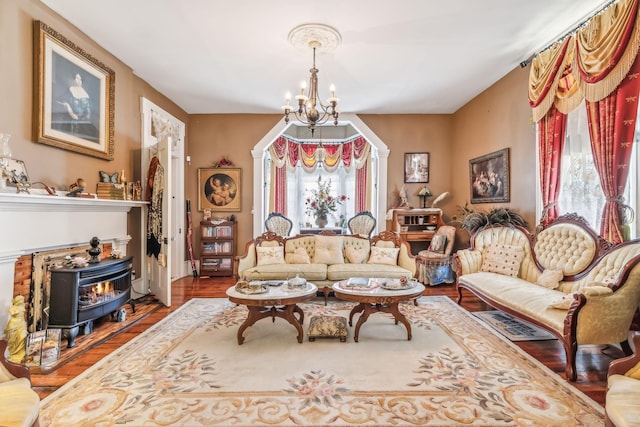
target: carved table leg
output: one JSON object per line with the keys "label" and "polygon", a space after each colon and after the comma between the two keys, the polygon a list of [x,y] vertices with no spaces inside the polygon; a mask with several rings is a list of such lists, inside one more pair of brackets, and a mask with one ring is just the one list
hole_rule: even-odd
{"label": "carved table leg", "polygon": [[353,326],[352,321],[353,316],[357,313],[359,313],[365,310],[365,307],[369,304],[362,303],[360,303],[354,307],[351,311],[349,317],[349,326]]}
{"label": "carved table leg", "polygon": [[364,307],[358,311],[364,311],[357,323],[354,334],[354,341],[358,342],[359,331],[360,327],[364,324],[371,313],[378,312],[391,313],[394,318],[395,324],[402,323],[405,327],[407,331],[408,340],[412,339],[411,325],[407,318],[400,312],[398,303],[393,303],[386,305],[380,304],[361,304],[352,310],[349,323],[351,326],[351,317],[358,307],[359,309],[361,305]]}
{"label": "carved table leg", "polygon": [[[258,320],[270,317],[274,323],[276,317],[284,319],[294,326],[298,332],[297,341],[302,344],[303,338],[303,331],[302,324],[304,320],[304,312],[295,304],[282,307],[268,307],[248,306],[248,311],[249,313],[246,320],[240,325],[237,336],[238,345],[242,345],[244,341],[243,333],[248,327],[254,325]],[[299,314],[297,319],[294,313]]]}

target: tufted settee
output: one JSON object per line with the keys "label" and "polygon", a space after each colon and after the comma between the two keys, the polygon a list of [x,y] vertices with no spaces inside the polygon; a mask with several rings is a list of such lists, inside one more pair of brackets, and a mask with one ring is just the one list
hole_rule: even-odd
{"label": "tufted settee", "polygon": [[386,231],[370,238],[353,235],[338,235],[331,232],[323,232],[319,235],[300,235],[284,238],[268,231],[247,243],[243,254],[236,257],[234,265],[235,278],[244,278],[248,280],[285,280],[299,275],[314,283],[326,297],[335,282],[353,277],[384,278],[413,278],[416,273],[416,263],[408,245],[400,240],[396,234]]}
{"label": "tufted settee", "polygon": [[613,246],[597,236],[581,217],[571,214],[560,218],[534,236],[522,228],[499,226],[481,229],[471,237],[471,248],[457,252],[454,257],[458,303],[462,300],[464,289],[470,291],[489,305],[546,329],[562,341],[566,355],[566,375],[568,380],[575,381],[577,375],[575,361],[578,345],[620,343],[626,353],[630,353],[628,334],[640,301],[640,239]]}

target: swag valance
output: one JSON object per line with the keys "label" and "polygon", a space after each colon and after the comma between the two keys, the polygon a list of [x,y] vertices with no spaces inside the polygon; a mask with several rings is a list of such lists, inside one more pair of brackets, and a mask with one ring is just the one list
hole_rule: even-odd
{"label": "swag valance", "polygon": [[[341,162],[348,171],[353,165],[358,170],[366,166],[370,151],[370,144],[361,136],[342,143],[306,143],[285,137],[281,135],[269,148],[272,160],[276,168],[282,168],[286,165],[289,170],[294,169],[299,163],[306,172],[313,172],[321,162],[326,171],[331,172],[336,171]],[[319,156],[321,145],[322,147],[323,155]]]}
{"label": "swag valance", "polygon": [[639,0],[620,0],[595,16],[586,24],[569,37],[537,55],[532,61],[529,80],[529,102],[533,110],[533,119],[537,122],[546,115],[553,104],[564,115],[576,108],[583,99],[592,102],[600,101],[613,92],[627,75],[636,58],[640,42],[640,30],[637,25],[639,9],[638,4]]}

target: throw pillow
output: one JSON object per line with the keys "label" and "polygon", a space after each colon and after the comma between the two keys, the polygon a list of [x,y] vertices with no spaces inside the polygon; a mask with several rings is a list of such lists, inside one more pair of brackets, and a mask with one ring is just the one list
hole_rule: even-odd
{"label": "throw pillow", "polygon": [[367,259],[368,253],[368,249],[358,249],[350,246],[345,249],[345,254],[348,261],[353,264],[360,264],[364,263]]}
{"label": "throw pillow", "polygon": [[310,258],[306,251],[303,247],[297,247],[293,253],[287,253],[285,256],[286,263],[291,264],[310,264]]}
{"label": "throw pillow", "polygon": [[447,239],[446,235],[442,234],[438,234],[434,235],[431,241],[430,245],[428,249],[429,251],[437,253],[444,254],[447,244]]}
{"label": "throw pillow", "polygon": [[609,295],[613,293],[613,290],[609,287],[607,283],[603,282],[589,282],[585,287],[581,289],[582,293],[587,296],[598,296]]}
{"label": "throw pillow", "polygon": [[539,285],[550,289],[554,289],[558,288],[560,282],[564,276],[562,270],[545,269],[542,273],[538,278],[536,282]]}
{"label": "throw pillow", "polygon": [[567,310],[569,309],[574,299],[572,294],[567,294],[557,299],[550,302],[549,307],[552,308]]}
{"label": "throw pillow", "polygon": [[371,253],[369,259],[367,263],[374,264],[397,265],[397,260],[399,252],[399,248],[382,248],[375,246],[371,246]]}
{"label": "throw pillow", "polygon": [[317,264],[325,264],[329,265],[334,264],[344,264],[343,249],[343,237],[339,236],[325,236],[315,235],[315,250],[313,262]]}
{"label": "throw pillow", "polygon": [[524,251],[521,246],[516,246],[500,244],[489,244],[485,249],[483,253],[483,259],[480,271],[497,273],[513,277],[517,277],[520,267],[520,265],[524,257]]}
{"label": "throw pillow", "polygon": [[283,249],[285,249],[281,246],[263,247],[259,246],[256,247],[257,257],[257,265],[285,264],[284,254]]}

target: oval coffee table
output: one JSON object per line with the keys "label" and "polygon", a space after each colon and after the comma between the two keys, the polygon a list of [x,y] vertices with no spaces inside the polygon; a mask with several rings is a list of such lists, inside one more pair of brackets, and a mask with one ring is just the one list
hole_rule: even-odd
{"label": "oval coffee table", "polygon": [[[279,286],[268,286],[268,292],[260,294],[245,294],[236,290],[235,286],[228,288],[226,293],[230,301],[239,304],[247,306],[249,312],[247,318],[240,327],[237,334],[237,340],[239,345],[243,344],[244,340],[243,333],[247,328],[259,320],[264,318],[271,317],[274,323],[276,317],[284,319],[294,326],[298,332],[297,338],[299,343],[303,343],[303,330],[302,325],[304,321],[304,313],[296,304],[316,298],[317,288],[313,283],[307,283],[307,288],[288,289],[287,285],[283,284]],[[297,320],[294,313],[298,314]]]}
{"label": "oval coffee table", "polygon": [[349,316],[349,325],[352,326],[352,319],[355,313],[362,313],[356,325],[354,333],[354,341],[358,342],[359,331],[361,327],[366,321],[370,314],[377,312],[383,312],[392,314],[396,323],[400,322],[405,326],[408,336],[408,340],[412,339],[411,327],[410,323],[407,319],[399,310],[398,304],[403,301],[408,301],[416,299],[423,294],[425,288],[420,282],[414,282],[412,287],[405,289],[398,289],[390,290],[377,286],[369,288],[345,288],[349,280],[345,280],[333,284],[332,288],[336,297],[346,301],[356,302],[360,303],[352,309]]}

